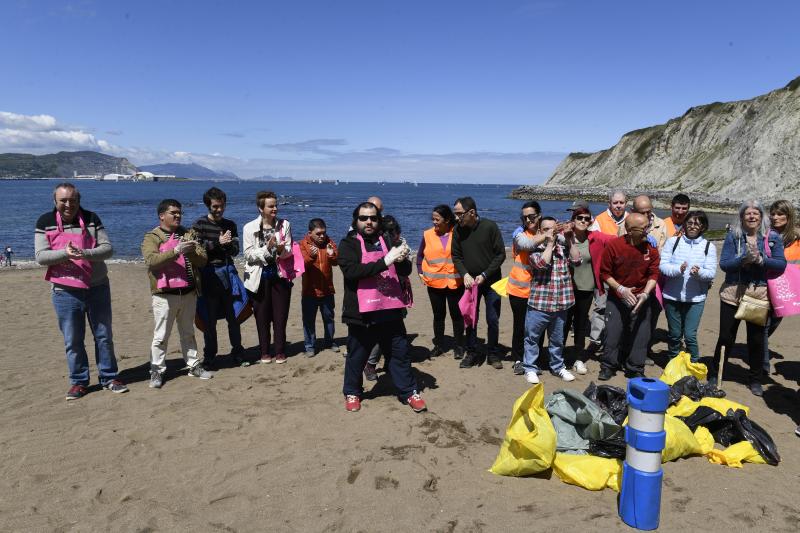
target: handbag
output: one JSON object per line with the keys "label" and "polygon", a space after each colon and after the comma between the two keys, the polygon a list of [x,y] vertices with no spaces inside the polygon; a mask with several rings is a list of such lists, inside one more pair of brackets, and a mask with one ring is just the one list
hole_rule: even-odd
{"label": "handbag", "polygon": [[[791,263],[787,263],[785,271],[780,275],[773,278],[767,277],[767,283],[769,299],[772,306],[773,312],[776,317],[784,317],[800,314],[800,266]],[[765,238],[765,252],[768,257],[771,257],[771,253]]]}
{"label": "handbag", "polygon": [[745,293],[741,298],[735,316],[736,320],[744,320],[748,322],[762,327],[766,325],[767,320],[770,310],[770,305],[769,301],[762,300],[751,296]]}

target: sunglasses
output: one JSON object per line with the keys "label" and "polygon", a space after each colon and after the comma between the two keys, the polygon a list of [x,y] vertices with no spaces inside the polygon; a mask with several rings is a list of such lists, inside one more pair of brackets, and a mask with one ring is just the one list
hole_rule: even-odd
{"label": "sunglasses", "polygon": [[524,215],[520,217],[522,219],[521,220],[525,221],[527,220],[534,221],[539,218],[540,215],[536,214],[530,214],[528,215]]}
{"label": "sunglasses", "polygon": [[368,221],[377,222],[378,220],[378,216],[374,215],[370,216],[364,215],[359,215],[358,218],[359,221],[364,222]]}
{"label": "sunglasses", "polygon": [[591,220],[591,218],[592,217],[583,215],[583,216],[580,215],[575,217],[575,220],[585,222],[590,222]]}

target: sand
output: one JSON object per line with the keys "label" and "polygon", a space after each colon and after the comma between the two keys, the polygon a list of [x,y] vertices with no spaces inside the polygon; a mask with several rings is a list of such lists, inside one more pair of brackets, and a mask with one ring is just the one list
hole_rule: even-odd
{"label": "sand", "polygon": [[[430,361],[427,356],[431,341],[431,313],[426,295],[415,278],[416,304],[405,323],[413,338],[414,369],[430,411],[417,415],[396,400],[388,376],[382,374],[376,385],[369,384],[361,412],[346,413],[341,395],[343,356],[325,350],[315,358],[295,356],[302,348],[299,283],[295,285],[288,329],[290,345],[288,364],[224,368],[209,382],[185,376],[175,336],[170,342],[169,379],[162,390],[148,389],[148,358],[153,319],[143,264],[111,264],[110,269],[114,311],[114,337],[122,378],[131,385],[129,394],[117,395],[96,388],[81,401],[65,402],[68,383],[62,343],[41,269],[0,271],[3,299],[2,319],[4,384],[0,390],[0,528],[4,531],[218,531],[603,531],[628,529],[617,517],[617,492],[592,492],[563,483],[555,477],[517,478],[495,476],[487,471],[495,458],[515,399],[527,389],[523,377],[512,375],[509,361],[501,371],[485,366],[462,370],[450,353]],[[661,517],[661,531],[729,530],[797,531],[800,526],[800,505],[797,501],[800,440],[793,433],[800,420],[798,347],[800,318],[786,319],[770,343],[779,358],[763,399],[752,396],[744,384],[745,363],[734,355],[728,396],[751,407],[751,415],[775,440],[784,461],[777,467],[748,464],[742,469],[725,468],[698,457],[665,464]],[[707,302],[700,335],[701,351],[710,354],[716,340],[719,301],[715,295]],[[565,387],[581,391],[598,375],[598,362],[591,361],[588,373]],[[257,339],[253,320],[243,324],[243,342],[255,358]],[[510,307],[503,301],[501,343],[510,346]],[[546,393],[566,385],[549,374],[543,377]],[[221,354],[229,351],[224,324],[219,324]],[[347,328],[337,323],[337,339],[344,345]],[[744,331],[741,327],[736,353],[743,353]],[[657,377],[662,369],[649,366],[647,376]],[[611,384],[625,386],[620,373]],[[336,271],[336,284],[341,292],[341,275]]]}

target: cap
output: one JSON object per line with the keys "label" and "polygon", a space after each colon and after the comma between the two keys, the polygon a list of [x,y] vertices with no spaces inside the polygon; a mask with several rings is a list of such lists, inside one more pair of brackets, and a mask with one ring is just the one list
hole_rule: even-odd
{"label": "cap", "polygon": [[575,200],[570,207],[565,210],[568,211],[573,211],[580,208],[589,209],[589,204],[587,201],[583,200]]}

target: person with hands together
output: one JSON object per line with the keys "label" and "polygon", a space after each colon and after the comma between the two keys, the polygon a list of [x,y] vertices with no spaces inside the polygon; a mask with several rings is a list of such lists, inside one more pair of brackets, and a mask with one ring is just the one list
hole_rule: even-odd
{"label": "person with hands together", "polygon": [[334,340],[335,327],[334,312],[335,308],[333,276],[333,266],[337,265],[338,249],[328,235],[325,221],[320,218],[314,218],[309,221],[308,232],[299,245],[305,264],[305,270],[303,274],[301,304],[304,335],[304,351],[306,357],[314,357],[316,353],[316,330],[315,326],[317,310],[319,310],[322,317],[324,334],[324,347],[338,353],[340,349]]}

